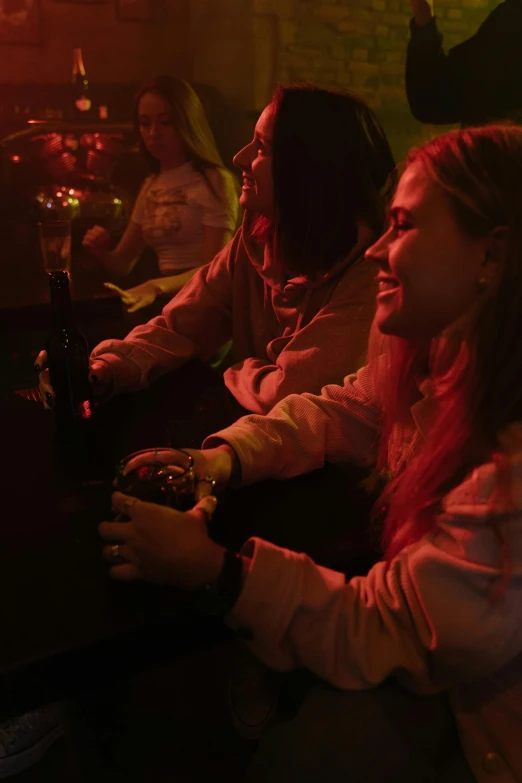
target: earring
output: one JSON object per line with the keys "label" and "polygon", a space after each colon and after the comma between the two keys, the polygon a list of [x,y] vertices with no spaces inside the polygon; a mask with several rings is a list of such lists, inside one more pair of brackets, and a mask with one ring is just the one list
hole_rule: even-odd
{"label": "earring", "polygon": [[477,287],[479,292],[484,292],[488,287],[488,278],[484,275],[478,279],[477,283]]}

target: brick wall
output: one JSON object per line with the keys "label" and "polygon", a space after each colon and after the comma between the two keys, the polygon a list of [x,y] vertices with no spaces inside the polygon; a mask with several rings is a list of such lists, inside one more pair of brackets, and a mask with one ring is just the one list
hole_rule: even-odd
{"label": "brick wall", "polygon": [[[409,0],[253,0],[255,15],[272,17],[276,22],[279,44],[277,63],[277,79],[282,81],[308,79],[321,82],[327,86],[349,88],[364,97],[381,118],[390,138],[397,157],[402,157],[411,144],[442,130],[420,125],[414,121],[409,112],[404,89],[404,68],[411,13]],[[473,34],[482,21],[497,4],[494,0],[435,0],[436,12],[447,49]]]}
{"label": "brick wall", "polygon": [[[65,83],[70,77],[72,46],[77,42],[82,45],[90,81],[138,83],[160,71],[175,72],[197,83],[210,85],[238,112],[257,112],[267,103],[276,81],[310,79],[331,86],[349,87],[365,98],[381,117],[397,157],[402,157],[411,145],[440,130],[417,124],[410,115],[404,91],[404,66],[410,14],[409,0],[167,0],[168,20],[164,25],[123,22],[116,18],[114,0],[104,4],[70,3],[41,0],[43,41],[41,46],[0,46],[0,82],[23,83]],[[447,48],[470,36],[495,5],[497,0],[435,0],[440,25]],[[236,146],[251,134],[250,120],[241,123],[231,146]]]}

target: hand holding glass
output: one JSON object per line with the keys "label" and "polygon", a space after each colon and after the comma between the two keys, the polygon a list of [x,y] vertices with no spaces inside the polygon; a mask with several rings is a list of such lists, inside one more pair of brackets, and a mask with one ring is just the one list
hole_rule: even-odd
{"label": "hand holding glass", "polygon": [[183,511],[191,509],[195,503],[196,480],[193,467],[194,461],[192,456],[183,450],[160,447],[153,450],[148,449],[132,453],[123,459],[118,465],[115,485],[119,492],[139,498],[144,501],[166,506]]}

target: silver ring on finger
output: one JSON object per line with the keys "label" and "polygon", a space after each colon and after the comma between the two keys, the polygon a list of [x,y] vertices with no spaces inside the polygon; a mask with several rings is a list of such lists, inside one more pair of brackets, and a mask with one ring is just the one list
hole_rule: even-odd
{"label": "silver ring on finger", "polygon": [[120,563],[125,561],[125,559],[122,555],[122,546],[118,544],[115,544],[111,546],[110,552],[111,560],[116,563]]}
{"label": "silver ring on finger", "polygon": [[124,501],[124,507],[127,512],[136,504],[138,499],[136,498],[131,498]]}
{"label": "silver ring on finger", "polygon": [[197,484],[198,483],[205,482],[209,484],[210,485],[211,493],[213,493],[216,483],[216,482],[212,475],[208,474],[202,477],[196,477]]}

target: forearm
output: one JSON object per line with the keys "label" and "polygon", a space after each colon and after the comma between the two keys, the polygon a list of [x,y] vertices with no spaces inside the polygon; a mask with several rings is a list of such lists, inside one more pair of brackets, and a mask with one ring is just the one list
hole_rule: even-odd
{"label": "forearm", "polygon": [[441,35],[437,28],[436,21],[434,16],[421,26],[412,19],[411,28],[411,37],[408,45],[406,65],[406,89],[408,101],[413,114],[420,122],[445,124],[460,121],[460,108],[455,79],[448,56],[444,53]]}
{"label": "forearm", "polygon": [[147,282],[154,287],[157,295],[173,295],[177,293],[194,275],[200,267],[196,266],[179,274],[175,275],[152,279]]}
{"label": "forearm", "polygon": [[[231,426],[207,438],[203,445],[204,449],[225,442],[234,449],[241,465],[241,483],[246,484],[270,478],[283,479],[310,472],[323,466],[325,461],[336,462],[352,462],[366,466],[375,461],[381,413],[378,401],[365,396],[367,392],[374,396],[371,368],[364,368],[358,375],[347,378],[343,387],[333,385],[325,387],[320,397],[309,394],[288,396],[264,416],[252,415],[244,417]],[[362,385],[357,381],[360,376],[363,380]]]}

